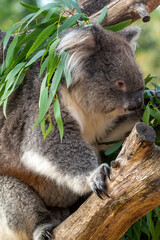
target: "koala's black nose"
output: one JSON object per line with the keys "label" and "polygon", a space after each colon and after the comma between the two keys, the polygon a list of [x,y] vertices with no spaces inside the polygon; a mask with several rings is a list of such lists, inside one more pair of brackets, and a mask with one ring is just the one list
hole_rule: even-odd
{"label": "koala's black nose", "polygon": [[138,91],[136,92],[135,92],[133,97],[129,104],[128,109],[130,111],[132,111],[142,108],[142,106],[144,102],[143,91]]}

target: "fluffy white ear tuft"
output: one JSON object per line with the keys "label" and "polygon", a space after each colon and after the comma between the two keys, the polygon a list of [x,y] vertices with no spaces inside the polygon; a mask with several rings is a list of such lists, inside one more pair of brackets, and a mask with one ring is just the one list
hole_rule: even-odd
{"label": "fluffy white ear tuft", "polygon": [[94,42],[93,36],[90,31],[88,31],[84,29],[73,29],[71,30],[66,32],[62,37],[59,44],[58,45],[57,50],[60,54],[64,51],[76,51],[82,48],[89,49],[94,47],[95,45],[95,40]]}
{"label": "fluffy white ear tuft", "polygon": [[67,52],[66,65],[67,68],[71,71],[73,71],[76,67],[76,72],[78,71],[78,67],[80,70],[80,63],[85,57],[90,55],[93,51],[94,53],[95,45],[95,41],[93,36],[91,32],[86,28],[74,28],[70,30],[65,32],[62,37],[57,47],[57,51],[60,55],[61,54],[65,51]]}
{"label": "fluffy white ear tuft", "polygon": [[118,32],[119,34],[129,42],[133,51],[137,50],[136,49],[137,44],[136,41],[139,37],[141,31],[140,27],[134,26],[136,27],[129,27]]}

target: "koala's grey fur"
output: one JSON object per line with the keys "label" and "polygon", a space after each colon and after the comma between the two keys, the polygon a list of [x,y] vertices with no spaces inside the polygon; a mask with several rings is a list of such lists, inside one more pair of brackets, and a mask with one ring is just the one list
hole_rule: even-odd
{"label": "koala's grey fur", "polygon": [[[53,125],[53,130],[47,137],[45,142],[39,125],[33,131],[33,126],[38,116],[38,105],[41,80],[39,76],[40,67],[38,62],[29,69],[23,83],[15,93],[9,98],[7,112],[7,119],[5,119],[1,109],[0,120],[0,192],[0,220],[4,223],[2,228],[0,227],[0,236],[7,236],[2,239],[28,239],[39,240],[48,239],[52,229],[68,216],[67,207],[75,203],[78,198],[93,191],[99,194],[105,192],[106,186],[105,180],[110,171],[108,164],[98,165],[97,142],[105,140],[110,141],[119,139],[125,135],[142,116],[141,111],[135,110],[140,108],[143,102],[142,91],[144,87],[143,77],[134,59],[134,51],[135,41],[139,34],[139,29],[135,27],[115,33],[104,29],[96,24],[86,28],[74,28],[64,33],[56,50],[60,53],[67,51],[66,67],[70,69],[72,77],[69,88],[66,87],[65,79],[62,80],[58,93],[64,127],[64,135],[62,143],[60,141],[58,128],[54,120]],[[122,89],[117,88],[117,81],[123,81],[126,86]],[[47,210],[48,207],[60,207],[53,211]],[[124,107],[132,112],[124,112]]]}

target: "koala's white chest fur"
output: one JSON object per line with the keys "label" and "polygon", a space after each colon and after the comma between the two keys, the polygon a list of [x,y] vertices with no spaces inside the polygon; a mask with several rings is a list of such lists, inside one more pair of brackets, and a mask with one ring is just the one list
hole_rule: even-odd
{"label": "koala's white chest fur", "polygon": [[81,107],[73,96],[71,96],[67,89],[63,89],[62,99],[64,104],[65,105],[72,116],[78,123],[80,127],[83,137],[91,144],[95,142],[97,140],[101,139],[105,133],[105,130],[110,128],[111,126],[112,128],[112,122],[116,117],[120,115],[119,110],[117,109],[109,113],[105,113],[99,112],[89,113],[83,109]]}

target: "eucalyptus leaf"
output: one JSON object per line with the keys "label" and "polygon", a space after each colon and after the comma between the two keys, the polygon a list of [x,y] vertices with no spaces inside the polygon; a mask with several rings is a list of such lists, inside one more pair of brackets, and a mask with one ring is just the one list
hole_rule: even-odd
{"label": "eucalyptus leaf", "polygon": [[72,9],[72,1],[70,0],[65,0],[65,4],[71,11]]}
{"label": "eucalyptus leaf", "polygon": [[26,60],[25,57],[26,57],[26,53],[28,52],[31,47],[33,43],[33,40],[32,40],[28,42],[25,46],[20,53],[17,58],[13,58],[10,63],[9,66],[13,67],[21,62]]}
{"label": "eucalyptus leaf", "polygon": [[28,67],[35,62],[36,62],[37,58],[38,59],[44,54],[45,50],[41,50],[37,52],[29,61],[25,66],[26,67]]}
{"label": "eucalyptus leaf", "polygon": [[[41,95],[43,90],[45,89],[47,81],[47,76],[48,78],[47,74],[46,74],[42,81],[41,86],[40,93],[40,97]],[[40,105],[40,100],[39,102],[39,107]]]}
{"label": "eucalyptus leaf", "polygon": [[147,85],[153,78],[153,76],[150,76],[150,74],[143,80],[145,81],[145,85]]}
{"label": "eucalyptus leaf", "polygon": [[155,240],[159,240],[160,238],[160,220],[158,219],[155,226]]}
{"label": "eucalyptus leaf", "polygon": [[50,119],[49,127],[48,128],[44,135],[44,139],[46,139],[46,138],[51,131],[53,127],[52,120]]}
{"label": "eucalyptus leaf", "polygon": [[64,64],[64,73],[66,81],[67,87],[68,88],[70,84],[71,80],[71,74],[69,70],[66,65],[67,53],[65,52],[64,51],[61,55],[62,61],[63,66]]}
{"label": "eucalyptus leaf", "polygon": [[66,29],[68,29],[72,26],[75,25],[77,20],[83,16],[83,14],[82,13],[78,14],[80,13],[76,14],[72,16],[68,19],[64,21],[64,22],[61,26],[59,30],[60,32]]}
{"label": "eucalyptus leaf", "polygon": [[143,225],[141,229],[141,231],[145,233],[148,237],[150,236],[150,232],[147,226],[145,225]]}
{"label": "eucalyptus leaf", "polygon": [[[23,73],[23,69],[21,69],[21,71],[19,73],[17,77],[12,79],[12,83],[9,88],[5,89],[5,90],[1,97],[0,101],[0,105],[4,104],[4,102],[6,102],[5,107],[7,106],[7,102],[6,101],[11,94],[18,88],[25,76],[24,71]],[[4,111],[5,111],[4,107],[3,110]]]}
{"label": "eucalyptus leaf", "polygon": [[60,108],[60,104],[57,96],[54,101],[53,108],[55,119],[57,123],[60,134],[60,137],[62,143],[62,140],[64,132],[63,124],[61,114]]}
{"label": "eucalyptus leaf", "polygon": [[33,12],[37,12],[41,9],[40,8],[35,6],[26,4],[22,2],[19,2],[22,6],[29,10]]}
{"label": "eucalyptus leaf", "polygon": [[52,83],[49,90],[49,96],[48,107],[50,106],[57,91],[58,87],[60,83],[60,79],[61,80],[64,69],[64,66],[62,64],[61,62],[56,70],[54,75],[52,79]]}
{"label": "eucalyptus leaf", "polygon": [[27,59],[28,57],[28,56],[32,54],[47,38],[56,30],[56,26],[55,25],[51,25],[49,26],[42,31],[37,38],[33,45],[29,51],[26,56]]}
{"label": "eucalyptus leaf", "polygon": [[4,52],[8,43],[12,33],[22,25],[22,23],[17,23],[13,25],[7,32],[4,38],[3,43],[3,50]]}
{"label": "eucalyptus leaf", "polygon": [[3,113],[5,117],[6,119],[7,117],[6,111],[8,100],[8,99],[6,99],[3,104]]}
{"label": "eucalyptus leaf", "polygon": [[65,17],[61,17],[60,19],[60,16],[55,14],[54,14],[51,19],[50,19],[47,21],[45,21],[41,23],[35,25],[34,28],[40,27],[45,29],[47,27],[52,24],[56,24],[57,22],[61,22],[65,20],[67,18]]}
{"label": "eucalyptus leaf", "polygon": [[82,13],[79,7],[77,0],[71,0],[71,2],[73,6],[77,11],[78,13]]}
{"label": "eucalyptus leaf", "polygon": [[155,118],[158,122],[159,124],[160,122],[160,110],[156,109],[157,110],[150,109],[150,115]]}
{"label": "eucalyptus leaf", "polygon": [[151,92],[149,91],[151,90],[144,90],[144,94],[148,94],[143,96],[146,98],[148,98],[153,96]]}
{"label": "eucalyptus leaf", "polygon": [[5,50],[8,42],[11,36],[11,34],[21,26],[22,26],[22,24],[30,19],[34,14],[30,14],[28,15],[21,20],[19,20],[21,21],[17,23],[12,26],[11,27],[7,32],[6,35],[3,40],[3,52]]}
{"label": "eucalyptus leaf", "polygon": [[18,64],[10,71],[10,72],[7,76],[6,78],[7,84],[6,86],[8,86],[8,81],[7,80],[11,81],[9,80],[12,79],[17,75],[21,68],[25,66],[26,62],[22,62]]}
{"label": "eucalyptus leaf", "polygon": [[147,105],[143,115],[143,122],[147,124],[149,124],[150,113],[150,109],[148,105]]}
{"label": "eucalyptus leaf", "polygon": [[19,36],[17,36],[19,35],[15,36],[7,51],[6,62],[6,66],[8,66],[9,62],[13,55],[14,51],[14,50],[17,44]]}
{"label": "eucalyptus leaf", "polygon": [[107,11],[107,7],[105,6],[102,10],[102,11],[99,17],[98,18],[97,22],[100,24],[104,19],[106,17]]}
{"label": "eucalyptus leaf", "polygon": [[57,7],[61,7],[60,4],[56,3],[49,3],[47,4],[41,8],[40,9],[39,11],[35,13],[33,17],[29,20],[25,27],[26,29],[30,23],[35,19],[42,13],[46,10],[48,10],[54,8],[56,9]]}
{"label": "eucalyptus leaf", "polygon": [[112,146],[108,149],[105,151],[105,155],[107,156],[110,155],[120,148],[123,142],[121,141]]}
{"label": "eucalyptus leaf", "polygon": [[51,17],[52,18],[56,18],[55,17],[59,18],[60,17],[59,14],[56,14],[54,13],[58,11],[54,9],[50,9],[47,14],[45,18],[45,21],[49,21]]}
{"label": "eucalyptus leaf", "polygon": [[39,115],[37,120],[35,124],[34,125],[35,128],[44,118],[48,110],[48,87],[45,87],[42,91],[40,95],[39,106]]}
{"label": "eucalyptus leaf", "polygon": [[59,62],[59,58],[57,54],[56,55],[55,50],[58,44],[60,39],[56,39],[51,45],[49,49],[49,58],[47,66],[48,79],[48,83],[49,83],[52,76],[55,71],[55,70],[57,67]]}
{"label": "eucalyptus leaf", "polygon": [[70,71],[66,68],[64,70],[65,79],[66,79],[67,88],[68,88],[71,82],[71,75]]}
{"label": "eucalyptus leaf", "polygon": [[47,136],[51,131],[53,127],[53,125],[50,117],[49,121],[50,123],[49,122],[49,126],[46,132],[45,129],[46,128],[45,124],[46,126],[45,122],[45,118],[43,118],[43,120],[41,122],[41,130],[43,134],[45,140]]}
{"label": "eucalyptus leaf", "polygon": [[48,63],[49,57],[49,55],[42,64],[41,67],[40,71],[40,75],[41,77],[46,68]]}
{"label": "eucalyptus leaf", "polygon": [[153,240],[154,238],[155,240],[155,235],[154,224],[152,218],[152,214],[150,211],[149,214],[148,212],[146,216],[147,220],[147,224]]}
{"label": "eucalyptus leaf", "polygon": [[41,130],[44,137],[45,135],[45,116],[41,121],[40,123],[41,127]]}
{"label": "eucalyptus leaf", "polygon": [[106,27],[104,28],[115,32],[116,32],[121,30],[128,26],[132,21],[133,20],[128,20],[117,24]]}

